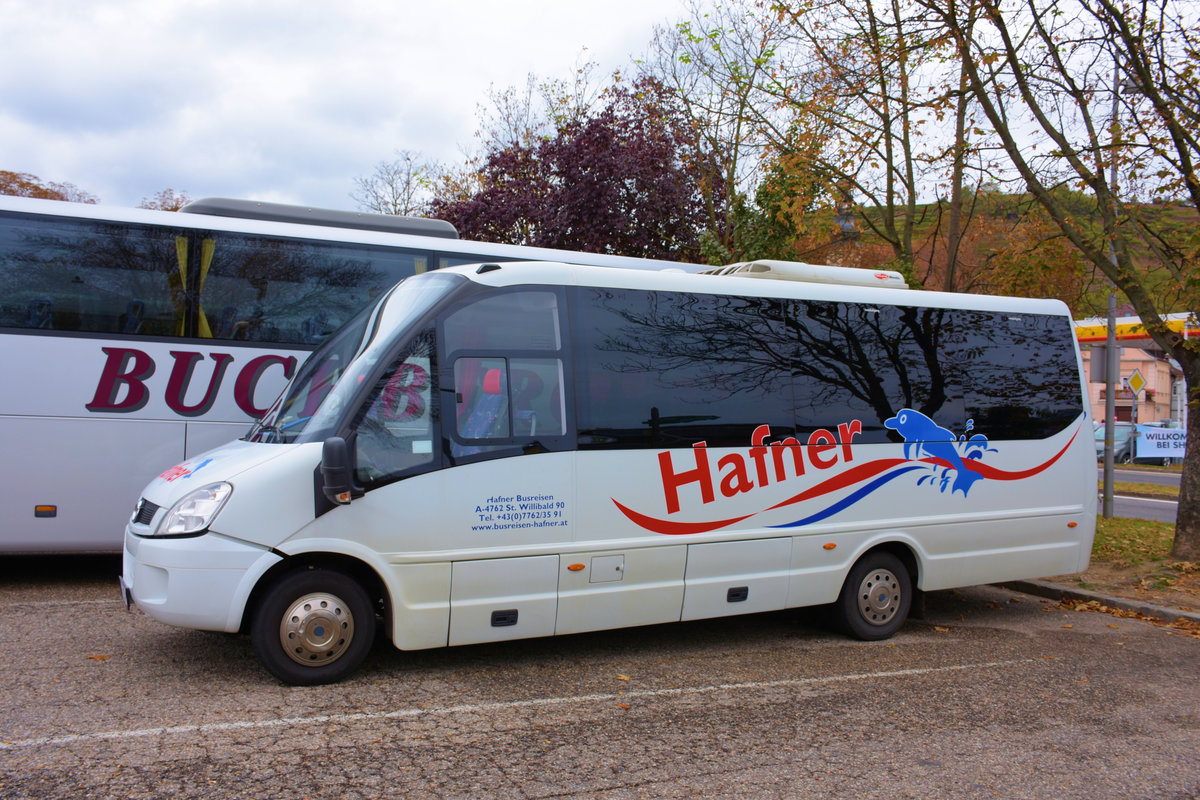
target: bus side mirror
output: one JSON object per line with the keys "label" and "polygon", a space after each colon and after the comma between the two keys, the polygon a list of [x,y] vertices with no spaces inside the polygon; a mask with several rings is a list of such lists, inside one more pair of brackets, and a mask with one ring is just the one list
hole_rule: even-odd
{"label": "bus side mirror", "polygon": [[349,449],[343,437],[330,437],[324,441],[320,468],[323,481],[323,491],[328,500],[334,504],[345,505],[350,503],[352,487]]}

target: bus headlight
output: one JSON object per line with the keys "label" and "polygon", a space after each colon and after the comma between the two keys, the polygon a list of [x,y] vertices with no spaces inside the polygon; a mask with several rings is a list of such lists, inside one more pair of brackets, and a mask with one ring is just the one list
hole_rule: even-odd
{"label": "bus headlight", "polygon": [[188,493],[173,506],[165,515],[154,535],[161,536],[182,536],[199,534],[207,529],[230,496],[233,488],[230,484],[222,482],[208,485]]}

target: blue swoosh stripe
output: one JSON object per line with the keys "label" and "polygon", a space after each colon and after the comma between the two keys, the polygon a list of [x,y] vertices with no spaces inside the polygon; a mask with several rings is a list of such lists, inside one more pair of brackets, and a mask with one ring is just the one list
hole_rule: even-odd
{"label": "blue swoosh stripe", "polygon": [[927,470],[928,467],[921,465],[912,465],[903,467],[879,477],[823,510],[805,518],[789,523],[771,526],[773,528],[792,528],[802,526],[823,520],[837,513],[854,504],[878,488],[905,473],[915,470]]}

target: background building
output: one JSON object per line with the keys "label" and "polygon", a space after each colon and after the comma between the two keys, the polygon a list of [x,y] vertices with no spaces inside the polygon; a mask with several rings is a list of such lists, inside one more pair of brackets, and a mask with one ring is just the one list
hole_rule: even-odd
{"label": "background building", "polygon": [[[1134,420],[1134,394],[1128,387],[1128,379],[1137,370],[1146,382],[1137,399],[1135,420],[1140,423],[1168,421],[1181,428],[1186,425],[1186,385],[1178,363],[1165,357],[1161,350],[1147,335],[1138,316],[1117,317],[1117,344],[1120,349],[1118,389],[1115,398],[1116,421]],[[1080,343],[1086,372],[1090,379],[1093,374],[1091,357],[1102,358],[1107,334],[1105,319],[1087,319],[1076,321],[1076,333]],[[1089,396],[1093,419],[1100,422],[1105,418],[1105,383],[1089,381]],[[1175,314],[1168,317],[1169,326],[1188,336],[1200,337],[1200,327],[1192,314]]]}

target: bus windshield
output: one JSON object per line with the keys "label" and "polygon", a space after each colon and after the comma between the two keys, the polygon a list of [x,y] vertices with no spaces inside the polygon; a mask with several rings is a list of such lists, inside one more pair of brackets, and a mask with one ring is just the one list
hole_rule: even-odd
{"label": "bus windshield", "polygon": [[331,434],[340,422],[346,404],[350,402],[360,384],[373,370],[399,336],[465,279],[460,276],[438,273],[425,273],[405,280],[379,301],[353,317],[306,361],[303,368],[263,418],[256,422],[245,438],[249,441],[287,443],[296,441],[305,434],[305,439],[318,439]]}

